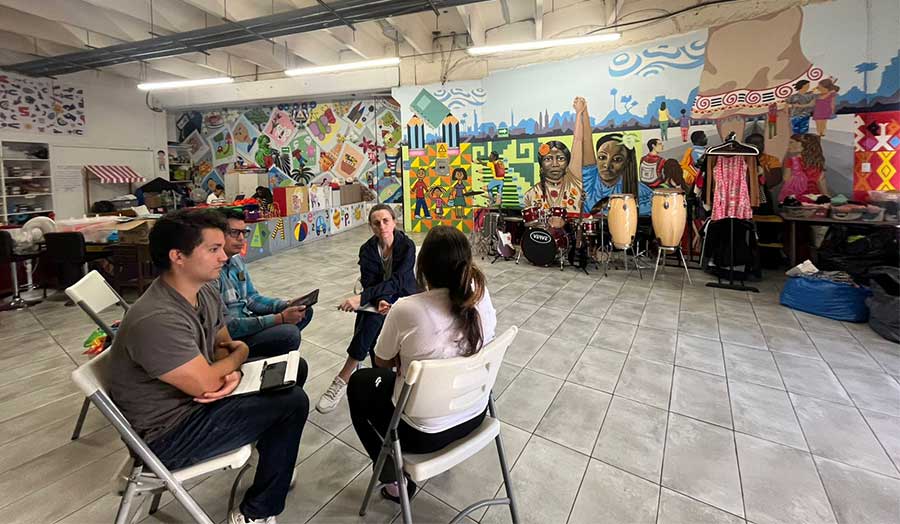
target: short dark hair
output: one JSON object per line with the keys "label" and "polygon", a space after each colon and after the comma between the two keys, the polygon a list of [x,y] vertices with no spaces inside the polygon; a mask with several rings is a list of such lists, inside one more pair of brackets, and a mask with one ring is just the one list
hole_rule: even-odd
{"label": "short dark hair", "polygon": [[204,229],[217,229],[225,233],[227,229],[227,222],[221,213],[210,209],[197,210],[183,209],[168,213],[156,222],[149,235],[149,245],[151,258],[155,266],[161,271],[168,271],[171,267],[169,256],[170,250],[175,249],[180,251],[186,255],[190,255],[196,247],[202,243]]}
{"label": "short dark hair", "polygon": [[653,147],[658,143],[661,141],[658,139],[652,138],[654,139],[650,139],[647,143],[647,146],[648,152],[652,152]]}
{"label": "short dark hair", "polygon": [[243,212],[235,208],[216,208],[223,216],[227,220],[238,220],[245,221],[245,216]]}
{"label": "short dark hair", "polygon": [[810,83],[808,80],[798,80],[793,86],[794,89],[798,91]]}
{"label": "short dark hair", "polygon": [[224,190],[225,188],[221,184],[217,184],[215,187],[216,190]]}
{"label": "short dark hair", "polygon": [[392,219],[396,220],[396,216],[393,208],[387,204],[381,203],[377,204],[370,209],[368,216],[368,221],[371,225],[372,216],[378,211],[385,210],[389,212],[392,218]]}
{"label": "short dark hair", "polygon": [[703,138],[706,138],[706,135],[704,131],[700,130],[691,133],[690,138],[691,142],[696,145],[700,140],[701,142]]}

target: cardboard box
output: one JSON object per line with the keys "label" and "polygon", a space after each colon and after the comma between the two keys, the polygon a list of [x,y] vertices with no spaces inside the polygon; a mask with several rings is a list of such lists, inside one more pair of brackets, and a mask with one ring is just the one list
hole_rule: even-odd
{"label": "cardboard box", "polygon": [[304,186],[288,186],[286,187],[276,187],[273,193],[274,202],[278,204],[278,209],[281,216],[288,216],[302,214],[309,212],[309,205],[308,188]]}
{"label": "cardboard box", "polygon": [[156,219],[140,219],[124,223],[117,226],[119,242],[125,244],[148,244],[150,231],[155,223]]}
{"label": "cardboard box", "polygon": [[341,201],[342,205],[354,204],[363,201],[363,185],[356,183],[351,184],[345,184],[340,187]]}

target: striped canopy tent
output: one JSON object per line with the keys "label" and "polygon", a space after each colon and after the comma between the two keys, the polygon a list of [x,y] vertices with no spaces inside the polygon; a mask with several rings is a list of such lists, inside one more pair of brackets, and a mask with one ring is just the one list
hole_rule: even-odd
{"label": "striped canopy tent", "polygon": [[90,185],[91,180],[96,179],[102,184],[128,184],[128,192],[133,194],[133,186],[134,182],[141,183],[145,182],[145,178],[139,174],[133,169],[126,165],[85,165],[83,168],[84,178],[85,210],[89,212],[91,208]]}

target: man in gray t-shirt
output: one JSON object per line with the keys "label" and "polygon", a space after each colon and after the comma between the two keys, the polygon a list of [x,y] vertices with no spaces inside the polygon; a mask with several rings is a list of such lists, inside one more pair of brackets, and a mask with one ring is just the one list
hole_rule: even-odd
{"label": "man in gray t-shirt", "polygon": [[814,110],[816,95],[815,93],[809,93],[809,80],[800,80],[794,84],[795,93],[789,96],[786,100],[788,105],[791,124],[792,134],[806,134],[809,130],[809,121]]}
{"label": "man in gray t-shirt", "polygon": [[262,522],[283,512],[303,429],[309,410],[309,400],[302,388],[308,370],[302,359],[296,386],[273,393],[227,397],[241,381],[240,367],[250,351],[245,343],[232,340],[224,323],[223,306],[216,288],[208,284],[216,280],[227,257],[223,249],[226,223],[218,212],[182,210],[163,216],[150,232],[150,253],[161,274],[127,313],[110,350],[110,395],[128,420],[160,460],[173,471],[255,442],[260,455],[255,477],[240,506],[229,515],[229,524]]}

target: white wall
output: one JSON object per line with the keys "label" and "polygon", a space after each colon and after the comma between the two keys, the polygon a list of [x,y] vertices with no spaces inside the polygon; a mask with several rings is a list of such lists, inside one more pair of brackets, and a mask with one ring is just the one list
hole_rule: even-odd
{"label": "white wall", "polygon": [[[86,118],[86,132],[83,136],[46,134],[5,130],[0,130],[0,140],[45,142],[51,144],[51,164],[54,171],[57,165],[76,164],[127,164],[149,181],[158,176],[168,177],[167,172],[161,175],[156,172],[156,150],[166,150],[166,113],[157,113],[148,109],[145,103],[145,94],[135,88],[135,82],[115,75],[91,72],[62,76],[61,81],[84,89]],[[85,213],[84,196],[83,191],[61,194],[54,192],[54,208],[58,219],[79,216]],[[92,199],[107,198],[127,192],[127,185],[110,185],[102,188],[96,182],[91,185]]]}

